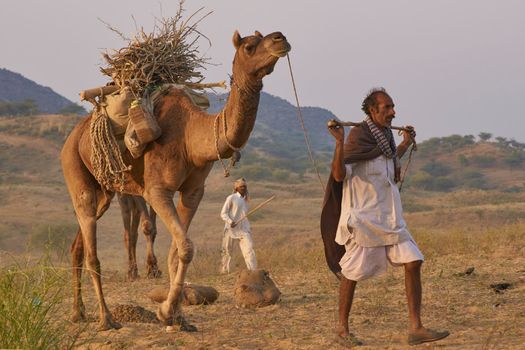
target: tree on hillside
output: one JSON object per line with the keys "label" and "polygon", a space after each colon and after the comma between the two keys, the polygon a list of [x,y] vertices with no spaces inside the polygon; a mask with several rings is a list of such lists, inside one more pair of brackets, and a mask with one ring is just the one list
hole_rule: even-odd
{"label": "tree on hillside", "polygon": [[504,137],[499,137],[499,136],[495,138],[498,143],[503,145],[507,145],[508,142],[506,138]]}
{"label": "tree on hillside", "polygon": [[39,112],[38,107],[35,102],[35,100],[27,99],[23,101],[7,102],[0,102],[0,115],[5,116],[30,115],[36,114]]}
{"label": "tree on hillside", "polygon": [[61,108],[58,112],[58,114],[67,115],[82,115],[86,114],[86,110],[81,106],[75,103],[72,103]]}
{"label": "tree on hillside", "polygon": [[507,143],[512,147],[518,149],[525,149],[525,144],[519,142],[514,139],[512,139]]}
{"label": "tree on hillside", "polygon": [[485,142],[491,139],[493,134],[485,132],[480,132],[478,135],[480,141]]}

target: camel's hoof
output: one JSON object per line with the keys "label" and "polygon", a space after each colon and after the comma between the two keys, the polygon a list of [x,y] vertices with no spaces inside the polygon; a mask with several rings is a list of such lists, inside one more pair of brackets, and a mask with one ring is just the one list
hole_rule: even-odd
{"label": "camel's hoof", "polygon": [[98,327],[97,330],[100,331],[104,331],[112,329],[118,329],[122,328],[122,325],[119,323],[109,318],[106,318],[105,321],[100,322]]}
{"label": "camel's hoof", "polygon": [[157,318],[163,325],[168,326],[172,326],[173,324],[173,317],[171,316],[164,316],[162,310],[162,305],[164,304],[161,304],[157,310],[156,312],[156,316]]}
{"label": "camel's hoof", "polygon": [[162,272],[160,271],[156,265],[152,265],[154,266],[148,266],[148,270],[147,275],[148,278],[159,278],[162,276]]}
{"label": "camel's hoof", "polygon": [[[180,325],[178,331],[189,332],[197,332],[198,330],[196,326],[187,323],[184,325]],[[166,332],[169,333],[173,333],[177,332],[177,327],[171,326],[166,326]]]}
{"label": "camel's hoof", "polygon": [[86,320],[85,313],[82,311],[77,311],[79,310],[75,311],[74,311],[71,317],[71,321],[75,323],[78,323]]}
{"label": "camel's hoof", "polygon": [[182,316],[179,316],[175,318],[175,324],[179,325],[180,327],[180,331],[189,332],[196,332],[198,331],[197,327],[191,324]]}
{"label": "camel's hoof", "polygon": [[128,279],[129,281],[133,281],[137,279],[138,277],[138,269],[137,267],[133,267],[128,270]]}
{"label": "camel's hoof", "polygon": [[131,272],[132,271],[128,272],[128,279],[129,281],[133,281],[137,280],[139,276],[137,271]]}
{"label": "camel's hoof", "polygon": [[74,304],[73,311],[71,318],[71,321],[75,323],[81,322],[86,320],[85,311],[85,307],[81,299],[80,299],[78,303]]}

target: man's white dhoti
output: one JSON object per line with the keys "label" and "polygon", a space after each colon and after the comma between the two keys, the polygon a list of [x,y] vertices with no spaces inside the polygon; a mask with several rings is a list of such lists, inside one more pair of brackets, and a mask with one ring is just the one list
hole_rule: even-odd
{"label": "man's white dhoti", "polygon": [[349,280],[359,281],[385,273],[389,262],[393,267],[419,260],[423,261],[424,257],[411,236],[402,215],[402,207],[398,189],[393,179],[394,171],[393,161],[382,155],[374,159],[346,165],[346,177],[343,184],[341,214],[335,240],[339,244],[344,245],[346,252],[339,262],[342,269],[341,273]]}
{"label": "man's white dhoti", "polygon": [[232,256],[233,241],[234,239],[239,241],[239,246],[241,250],[243,256],[248,270],[253,270],[257,269],[257,262],[255,253],[253,245],[253,240],[250,233],[241,234],[233,238],[228,229],[224,231],[221,254],[222,258],[221,273],[230,273],[230,264]]}
{"label": "man's white dhoti", "polygon": [[419,260],[424,261],[423,255],[413,240],[406,241],[392,245],[376,247],[363,247],[358,245],[354,240],[350,240],[345,246],[346,252],[340,261],[341,272],[348,280],[359,281],[364,280],[371,277],[380,275],[386,272],[388,263],[392,266],[400,266],[407,263]]}

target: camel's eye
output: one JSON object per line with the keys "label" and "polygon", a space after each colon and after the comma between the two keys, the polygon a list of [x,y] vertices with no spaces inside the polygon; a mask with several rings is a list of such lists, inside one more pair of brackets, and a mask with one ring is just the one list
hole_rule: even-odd
{"label": "camel's eye", "polygon": [[244,49],[245,51],[248,55],[252,55],[255,51],[255,45],[250,44],[246,44],[248,45],[245,45]]}

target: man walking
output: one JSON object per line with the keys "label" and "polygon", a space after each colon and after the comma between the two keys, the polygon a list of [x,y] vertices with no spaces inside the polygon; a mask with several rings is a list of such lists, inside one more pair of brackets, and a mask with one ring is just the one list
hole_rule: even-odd
{"label": "man walking", "polygon": [[[402,215],[402,208],[399,191],[396,184],[400,179],[400,160],[410,145],[415,134],[414,130],[403,132],[403,141],[396,146],[390,126],[395,117],[394,104],[391,98],[383,88],[371,90],[363,102],[362,109],[367,116],[361,125],[352,128],[345,143],[344,140],[344,128],[331,126],[329,130],[336,141],[331,177],[327,188],[321,221],[321,226],[327,259],[331,269],[339,275],[340,281],[337,338],[338,342],[348,345],[362,344],[349,330],[348,320],[357,282],[386,272],[388,262],[391,266],[404,266],[406,293],[408,301],[409,317],[408,342],[412,345],[439,340],[449,335],[447,331],[440,332],[425,328],[420,318],[422,294],[420,270],[424,258],[408,230]],[[331,242],[327,242],[327,237],[331,237]]]}
{"label": "man walking", "polygon": [[244,178],[240,178],[234,182],[234,192],[227,197],[221,211],[221,217],[225,223],[222,245],[222,260],[221,273],[229,273],[233,240],[238,240],[246,265],[248,270],[255,270],[257,266],[250,226],[249,222],[246,216],[248,209],[247,201],[248,197],[248,191],[247,184]]}

